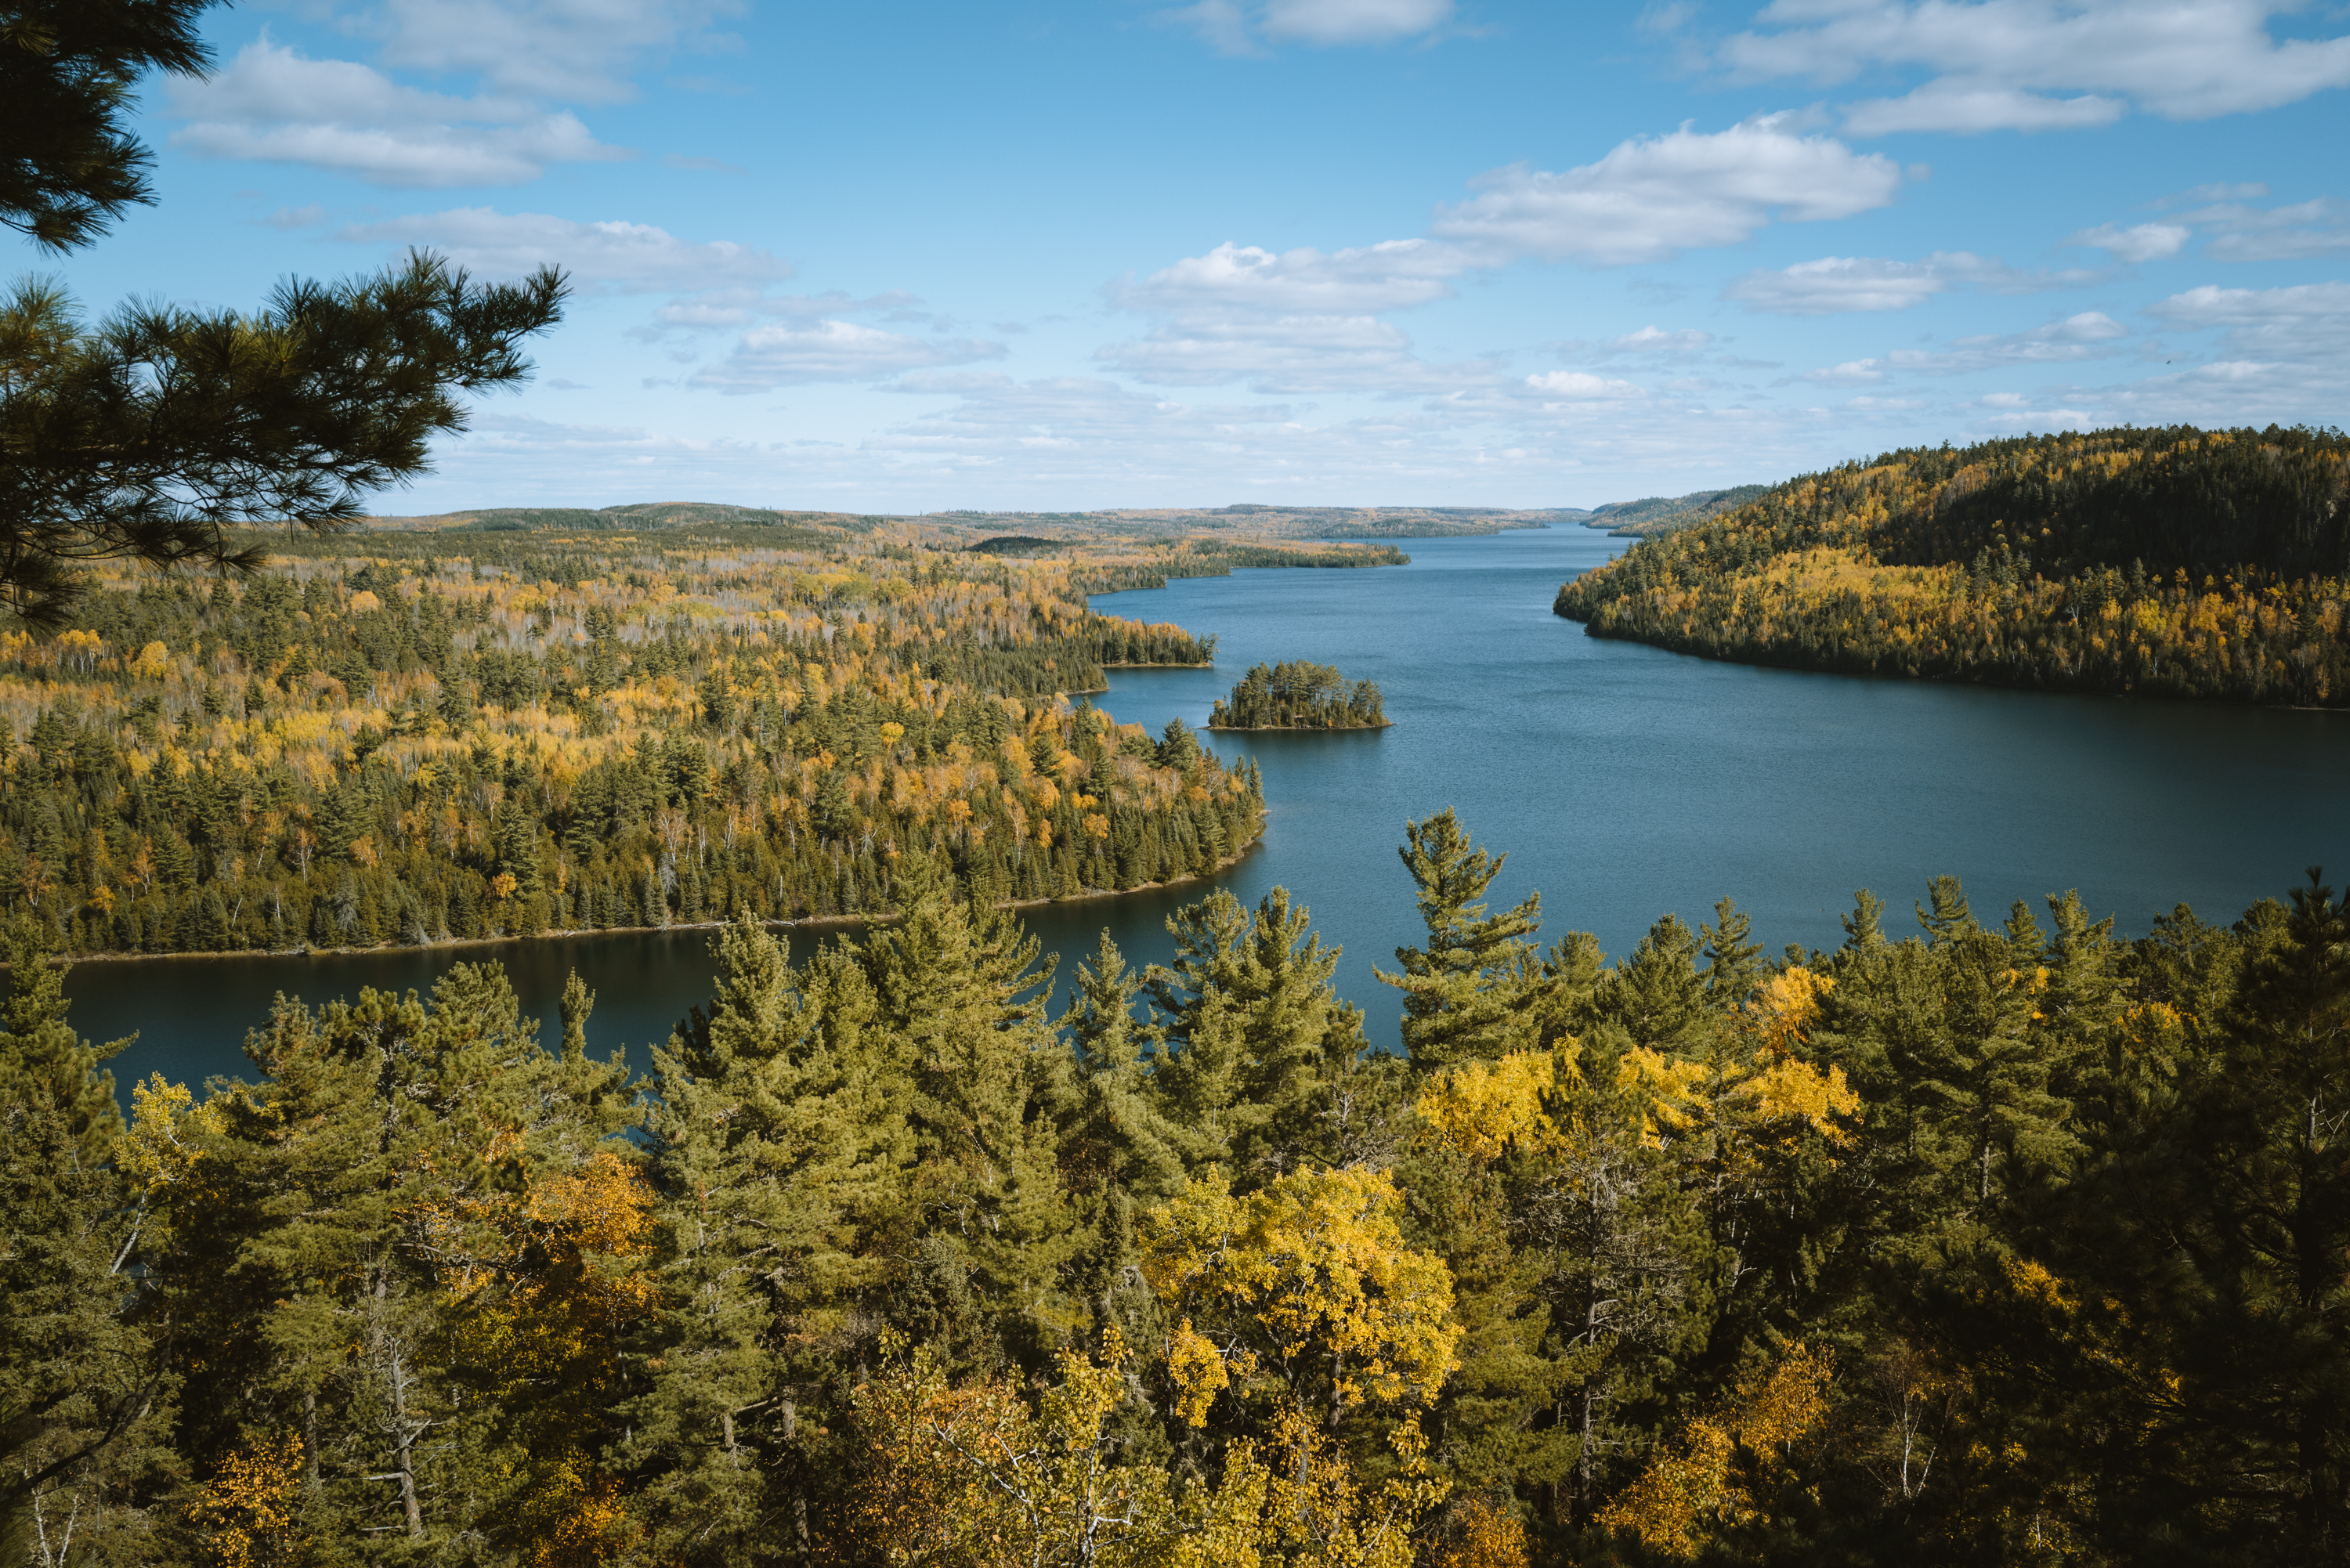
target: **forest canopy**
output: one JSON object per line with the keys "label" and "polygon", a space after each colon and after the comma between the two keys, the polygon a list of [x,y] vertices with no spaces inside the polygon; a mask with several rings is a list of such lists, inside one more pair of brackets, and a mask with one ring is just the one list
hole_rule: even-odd
{"label": "forest canopy", "polygon": [[1253,665],[1226,697],[1216,701],[1211,711],[1211,730],[1288,729],[1335,730],[1388,727],[1378,686],[1367,679],[1348,682],[1335,667],[1302,660]]}
{"label": "forest canopy", "polygon": [[1199,876],[1233,858],[1261,835],[1263,798],[1252,766],[1226,767],[1179,722],[1154,737],[1091,706],[1107,666],[1211,663],[1213,645],[1180,628],[1093,614],[1073,576],[1090,561],[1019,564],[938,547],[902,524],[848,529],[760,520],[662,530],[389,532],[271,540],[279,566],[243,580],[107,574],[61,636],[0,635],[0,911],[36,919],[62,950],[153,952],[338,947],[721,919],[738,907],[774,919],[873,915],[893,909],[904,856],[944,856],[953,876],[998,900],[1045,898]]}
{"label": "forest canopy", "polygon": [[1136,972],[1107,939],[1076,966],[1066,1012],[1044,1015],[1040,956],[1013,914],[969,898],[940,850],[906,853],[895,922],[794,953],[746,912],[715,936],[717,980],[637,1081],[584,1050],[592,992],[576,976],[544,1037],[495,964],[455,966],[430,994],[278,1002],[250,1035],[251,1082],[134,1085],[126,1126],[99,1046],[78,1037],[37,926],[15,922],[0,1021],[1,1511],[15,1540],[71,1538],[89,1563],[1282,1564],[2182,1563],[2278,1565],[2329,1561],[2350,1532],[2339,1458],[2350,1444],[2350,1182],[2327,1107],[2350,1096],[2350,909],[2317,878],[2220,927],[2181,907],[2128,940],[2068,893],[1984,922],[1951,878],[1933,880],[1906,940],[1862,892],[1836,950],[1769,952],[1727,900],[1695,925],[1669,914],[1613,963],[1582,933],[1540,947],[1541,899],[1487,903],[1502,865],[1448,812],[1409,826],[1395,895],[1415,898],[1425,936],[1396,954],[1409,1056],[1373,1051],[1305,910],[1277,888],[1252,910],[1220,889],[1171,916],[1173,961]]}
{"label": "forest canopy", "polygon": [[1702,656],[1800,668],[2061,690],[2317,706],[2350,703],[2350,652],[2343,619],[2350,585],[2350,438],[2336,431],[2167,428],[2012,438],[1963,448],[1912,449],[1791,481],[1724,516],[1646,541],[1561,587],[1554,607],[1595,636],[1625,638]]}

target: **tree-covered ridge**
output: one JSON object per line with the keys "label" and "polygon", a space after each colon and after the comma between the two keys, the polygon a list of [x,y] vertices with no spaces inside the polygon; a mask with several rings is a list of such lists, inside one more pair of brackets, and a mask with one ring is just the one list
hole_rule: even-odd
{"label": "tree-covered ridge", "polygon": [[139,1085],[128,1129],[26,922],[16,925],[0,1029],[1,1510],[22,1537],[71,1520],[90,1563],[1307,1565],[1825,1562],[2323,1563],[2350,1527],[2336,1458],[2350,1438],[2350,1186],[2328,1107],[2350,1094],[2350,908],[2315,881],[2220,929],[2180,909],[2126,940],[2067,894],[1986,927],[1951,878],[1935,879],[1907,941],[1863,892],[1838,950],[1769,956],[1726,900],[1702,926],[1667,916],[1613,965],[1581,934],[1539,949],[1540,898],[1488,906],[1501,867],[1447,812],[1411,826],[1402,856],[1427,937],[1396,954],[1411,1058],[1373,1054],[1305,913],[1277,889],[1252,912],[1221,890],[1171,917],[1175,961],[1134,974],[1107,940],[1077,969],[1066,1012],[1042,1017],[1036,950],[1006,911],[958,897],[941,857],[908,856],[898,923],[787,961],[782,943],[745,918],[718,938],[716,989],[657,1052],[640,1091],[583,1050],[590,992],[574,978],[556,1044],[542,1043],[495,966],[459,966],[432,995],[280,1003],[252,1036],[255,1084]]}
{"label": "tree-covered ridge", "polygon": [[894,906],[895,867],[908,852],[946,853],[958,875],[1005,899],[1049,898],[1195,876],[1231,858],[1259,836],[1262,801],[1253,770],[1225,768],[1179,725],[1156,739],[1069,698],[1102,687],[1105,663],[1207,663],[1212,649],[1180,628],[1091,614],[1065,566],[1010,566],[892,538],[750,527],[644,535],[385,534],[273,544],[283,568],[243,583],[113,578],[62,637],[0,637],[0,903],[39,919],[68,951],[172,951],[353,945],[716,919],[739,904],[771,919],[879,913]]}
{"label": "tree-covered ridge", "polygon": [[1771,487],[1761,484],[1748,484],[1720,490],[1696,492],[1678,497],[1649,497],[1629,502],[1607,504],[1592,510],[1584,520],[1585,526],[1607,529],[1616,536],[1648,537],[1689,526],[1745,504],[1766,493]]}
{"label": "tree-covered ridge", "polygon": [[1211,709],[1211,730],[1285,729],[1353,729],[1387,727],[1381,695],[1376,684],[1366,679],[1348,682],[1335,667],[1301,660],[1257,664]]}
{"label": "tree-covered ridge", "polygon": [[1963,680],[2047,689],[2331,706],[2350,701],[2344,610],[2350,580],[2350,437],[2309,430],[2205,431],[2178,427],[2010,439],[1963,449],[1915,449],[1790,482],[1730,515],[1641,544],[1562,587],[1554,607],[1596,636],[1627,638],[1704,656],[1845,672]]}

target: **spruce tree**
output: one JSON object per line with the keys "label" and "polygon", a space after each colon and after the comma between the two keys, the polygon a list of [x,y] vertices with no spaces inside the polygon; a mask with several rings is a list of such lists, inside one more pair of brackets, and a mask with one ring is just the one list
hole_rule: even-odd
{"label": "spruce tree", "polygon": [[1402,1045],[1418,1070],[1430,1072],[1458,1061],[1497,1057],[1532,1045],[1526,1011],[1520,1005],[1540,916],[1540,894],[1534,894],[1502,914],[1488,916],[1483,898],[1508,858],[1472,846],[1451,807],[1422,822],[1406,824],[1407,843],[1398,850],[1418,889],[1417,905],[1429,934],[1425,948],[1398,948],[1399,974],[1375,971],[1379,980],[1405,992]]}

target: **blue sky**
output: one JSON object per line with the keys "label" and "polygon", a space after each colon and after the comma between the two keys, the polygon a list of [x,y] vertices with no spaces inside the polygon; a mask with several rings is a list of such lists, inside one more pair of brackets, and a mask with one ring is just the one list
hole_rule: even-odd
{"label": "blue sky", "polygon": [[211,18],[222,67],[210,81],[154,83],[144,100],[161,200],[63,265],[19,247],[17,269],[58,273],[93,311],[130,296],[250,306],[282,275],[352,274],[425,244],[493,276],[552,261],[574,272],[580,296],[525,392],[488,399],[432,473],[380,511],[695,498],[880,512],[1276,503],[1575,505],[1792,474],[1903,444],[2114,422],[2341,423],[2350,364],[2350,5],[2230,0],[1792,0],[1607,7],[1461,0],[1201,0],[1201,4],[786,5],[772,0],[251,0]]}

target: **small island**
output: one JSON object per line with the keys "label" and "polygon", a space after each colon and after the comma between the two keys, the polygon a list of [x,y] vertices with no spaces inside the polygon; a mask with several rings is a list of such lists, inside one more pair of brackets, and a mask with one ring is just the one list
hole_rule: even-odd
{"label": "small island", "polygon": [[1212,730],[1347,730],[1388,728],[1378,687],[1367,679],[1348,682],[1335,667],[1299,660],[1253,666],[1228,696],[1214,704],[1209,727]]}

